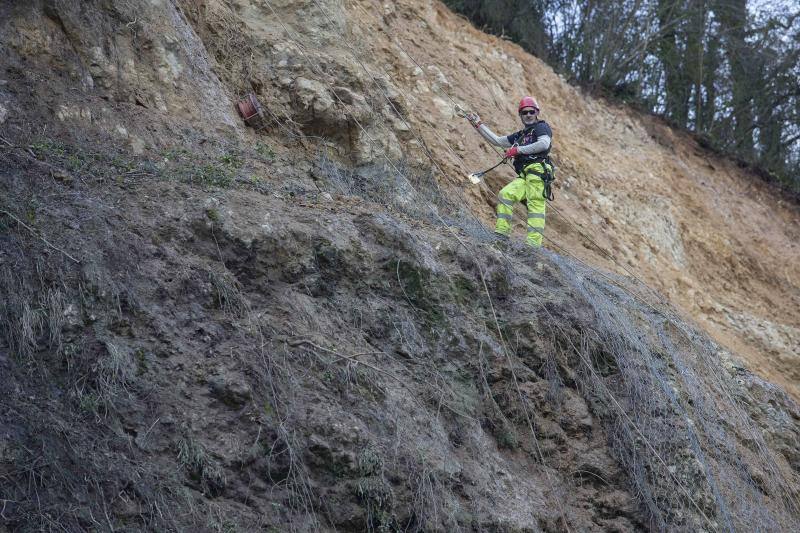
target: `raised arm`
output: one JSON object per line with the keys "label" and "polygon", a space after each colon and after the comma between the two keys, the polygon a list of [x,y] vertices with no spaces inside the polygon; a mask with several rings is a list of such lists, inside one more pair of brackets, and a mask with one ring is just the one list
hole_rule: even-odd
{"label": "raised arm", "polygon": [[481,122],[480,118],[476,113],[472,113],[465,116],[476,129],[487,141],[496,146],[504,148],[508,148],[512,145],[505,136],[497,136],[494,132]]}
{"label": "raised arm", "polygon": [[475,129],[489,142],[495,145],[503,148],[507,148],[511,146],[511,144],[508,140],[506,136],[498,136],[490,129],[485,124],[481,124]]}

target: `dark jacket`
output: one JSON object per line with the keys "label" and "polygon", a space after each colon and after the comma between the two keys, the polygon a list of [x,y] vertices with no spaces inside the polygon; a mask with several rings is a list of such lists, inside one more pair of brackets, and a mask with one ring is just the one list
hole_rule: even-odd
{"label": "dark jacket", "polygon": [[530,164],[538,160],[547,156],[552,146],[552,131],[549,125],[546,121],[541,120],[524,129],[509,135],[506,137],[509,143],[513,145],[516,144],[520,147],[531,144],[536,142],[538,138],[543,135],[550,137],[551,143],[547,150],[535,154],[527,155],[520,154],[514,158],[514,167],[517,173],[521,173],[524,168]]}

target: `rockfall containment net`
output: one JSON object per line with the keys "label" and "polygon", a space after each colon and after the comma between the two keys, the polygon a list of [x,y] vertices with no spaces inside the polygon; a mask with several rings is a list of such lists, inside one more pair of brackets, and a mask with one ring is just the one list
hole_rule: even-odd
{"label": "rockfall containment net", "polygon": [[[642,506],[647,509],[653,530],[720,530],[771,531],[796,530],[794,519],[798,514],[797,494],[739,398],[735,381],[723,364],[716,347],[669,311],[658,310],[632,294],[613,279],[577,261],[542,251],[558,266],[568,286],[589,305],[594,315],[590,322],[580,325],[580,339],[568,334],[555,335],[568,353],[573,354],[580,385],[586,396],[593,399],[594,413],[602,419],[612,448]],[[492,235],[476,218],[461,207],[465,202],[442,204],[416,188],[394,162],[383,153],[395,179],[365,179],[354,171],[344,171],[324,161],[319,166],[337,171],[328,177],[339,193],[362,195],[376,202],[386,197],[389,205],[403,208],[414,215],[428,207],[430,221],[460,228],[480,242]],[[370,144],[376,144],[362,124],[352,118]],[[302,45],[291,37],[291,30],[281,25],[306,58]],[[510,266],[519,263],[518,258],[506,257]],[[558,329],[558,322],[550,316],[552,329]],[[554,383],[552,397],[557,397],[558,383]],[[443,173],[432,157],[432,164]],[[378,189],[361,190],[365,186]]]}
{"label": "rockfall containment net", "polygon": [[429,171],[414,169],[401,161],[392,162],[391,166],[383,163],[379,163],[353,168],[349,168],[336,162],[325,150],[320,149],[315,164],[318,174],[324,182],[324,188],[330,193],[362,197],[368,201],[391,207],[412,217],[426,220],[434,224],[445,224],[451,227],[458,228],[473,239],[484,241],[490,238],[492,234],[475,216],[464,203],[459,202],[446,190],[441,188],[434,174]]}
{"label": "rockfall containment net", "polygon": [[[594,314],[591,325],[583,329],[581,344],[570,346],[579,354],[580,384],[586,395],[597,399],[616,458],[627,472],[632,487],[649,513],[652,527],[661,531],[677,527],[706,528],[710,525],[724,531],[791,531],[798,511],[797,495],[766,444],[761,431],[746,412],[737,393],[737,385],[712,342],[667,311],[661,311],[635,298],[619,287],[599,279],[592,270],[556,254],[548,254],[569,285],[588,303]],[[700,515],[693,519],[685,515],[686,510]]]}

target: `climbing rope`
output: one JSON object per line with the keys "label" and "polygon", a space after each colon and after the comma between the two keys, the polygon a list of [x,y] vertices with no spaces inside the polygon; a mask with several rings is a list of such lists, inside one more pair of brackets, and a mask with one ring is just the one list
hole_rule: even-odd
{"label": "climbing rope", "polygon": [[[353,53],[355,58],[368,74],[373,81],[379,88],[395,112],[414,134],[424,148],[428,157],[437,169],[444,174],[445,174],[423,142],[419,136],[402,116],[391,101],[388,95],[380,84],[369,71],[363,63],[358,58],[354,51]],[[617,408],[628,422],[646,443],[648,447],[657,458],[661,464],[667,467],[666,463],[657,451],[635,423],[627,414],[622,406],[616,399],[611,391],[607,389],[607,393]],[[643,285],[651,290],[646,284],[628,269],[619,263],[614,256],[595,243],[591,238],[584,233],[567,217],[555,209],[553,210],[569,223],[573,227],[578,230],[579,234],[589,241],[595,246],[613,262],[618,265]],[[502,333],[486,282],[482,266],[478,263],[477,265],[481,276],[484,287],[499,335],[505,352],[513,369],[513,364],[507,351]],[[268,6],[280,23],[287,35],[298,47],[301,53],[308,61],[310,65],[314,64],[305,53],[302,46],[296,40],[292,39],[290,32],[280,19],[268,0],[266,0]],[[679,487],[691,503],[702,516],[711,522],[710,520],[694,501],[685,488],[675,476],[667,470],[674,483]],[[445,221],[438,214],[431,204],[429,204],[438,219],[454,236],[465,249],[470,250],[470,249]],[[375,145],[375,142],[360,122],[354,116],[353,119],[371,143]],[[442,139],[434,130],[435,134],[444,144],[453,155],[463,162],[463,158],[454,152],[448,143]],[[395,39],[395,43],[425,74],[425,71]],[[384,151],[381,151],[389,164],[398,174],[398,176],[402,176],[402,174],[388,157]],[[589,369],[594,373],[594,370],[589,361],[585,359],[579,350],[573,344],[573,348],[580,355]],[[464,110],[446,93],[442,93],[454,104],[454,109],[457,113]],[[570,253],[566,252],[572,257],[592,271],[599,272]],[[526,409],[526,416],[528,416],[528,422],[534,438],[536,440],[535,432],[533,430],[533,426]],[[640,300],[636,295],[630,292],[627,288],[620,286],[621,289],[627,292],[634,298]],[[333,89],[332,92],[341,105],[346,106],[338,96]],[[559,248],[567,251],[550,238],[547,239]],[[655,311],[657,311],[654,307],[647,302],[643,302]],[[327,15],[327,14],[315,0],[315,4]],[[620,285],[604,275],[602,275],[618,286]],[[521,398],[522,396],[517,383],[515,383]],[[353,51],[352,45],[347,41],[349,48]],[[511,262],[505,254],[502,254],[507,261]],[[542,306],[545,311],[550,314],[546,307]],[[327,84],[330,89],[332,89],[331,84]],[[437,92],[434,86],[430,86]],[[549,479],[549,473],[545,470]],[[515,382],[516,382],[516,376],[514,376]],[[374,110],[370,111],[375,114]],[[362,10],[361,6],[357,6]],[[538,439],[536,442],[538,447]],[[539,450],[540,455],[542,450]],[[657,295],[654,290],[653,293]],[[413,189],[414,187],[410,184]]]}
{"label": "climbing rope", "polygon": [[[547,467],[529,411],[526,407],[527,403],[524,399],[513,366],[513,361],[509,355],[493,301],[492,301],[482,264],[476,261],[478,269],[496,328],[506,357],[509,364],[516,390],[520,397],[528,426],[532,436],[538,456],[544,468],[545,475],[552,488],[554,483]],[[308,58],[299,42],[291,36],[291,33],[271,4],[269,0],[264,1],[286,33],[288,37],[298,48],[311,66],[315,64]],[[426,201],[434,214],[468,252],[472,252],[470,248],[453,229],[441,217],[433,205]],[[374,140],[355,116],[350,116],[371,143],[375,144]],[[392,168],[402,177],[402,174],[385,152],[381,150],[382,154]],[[559,503],[561,511],[561,518],[567,531],[570,531],[560,498]],[[335,98],[345,107],[345,104],[328,83],[323,81],[330,89]],[[433,160],[432,155],[428,152],[429,157],[441,172],[443,172],[437,163]],[[412,184],[409,184],[416,193],[421,197]],[[388,95],[384,94],[388,99]]]}
{"label": "climbing rope", "polygon": [[[663,308],[659,309],[629,289],[599,270],[591,266],[561,246],[554,239],[544,236],[548,241],[584,266],[590,271],[599,275],[628,294],[634,299],[643,303],[657,314],[664,316],[666,320],[676,326],[680,332],[684,330],[677,325],[682,322],[674,309],[664,301],[663,297],[628,268],[613,255],[602,247],[593,239],[581,230],[578,225],[559,209],[550,204],[553,211],[582,237],[589,242],[613,263],[623,270],[648,291],[655,298],[656,302],[661,302]],[[446,92],[437,88],[437,84],[430,81],[427,71],[406,49],[395,36],[395,32],[387,31],[386,33],[397,47],[419,70],[428,81],[429,86],[434,92],[450,101],[456,114],[466,118],[467,111]],[[764,449],[763,438],[757,438],[759,436],[751,424],[745,423],[746,429],[750,432],[762,453],[771,460],[766,462],[769,469],[777,478],[775,460],[770,451]],[[724,394],[728,397],[731,404],[735,406],[741,419],[748,420],[739,402],[730,390],[730,384],[719,376],[713,373]],[[452,155],[462,162],[463,160],[438,133],[435,128],[431,128],[434,135],[445,145]],[[798,497],[794,496],[790,502],[795,509],[800,508]],[[370,16],[359,3],[355,3],[356,7],[366,16]],[[490,145],[497,155],[501,153],[494,146]],[[503,257],[510,263],[509,258],[503,253]],[[484,183],[484,190],[488,190]],[[781,479],[782,485],[786,483]],[[491,196],[493,191],[488,191]],[[791,494],[791,490],[786,493]]]}

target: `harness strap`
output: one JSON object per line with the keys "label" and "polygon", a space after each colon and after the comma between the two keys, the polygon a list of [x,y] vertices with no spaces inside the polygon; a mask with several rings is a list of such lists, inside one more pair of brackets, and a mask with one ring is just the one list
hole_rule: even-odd
{"label": "harness strap", "polygon": [[[544,156],[523,168],[521,175],[523,178],[528,174],[532,174],[542,179],[544,185],[543,196],[547,201],[554,201],[551,185],[555,178],[553,171],[554,168],[551,160],[546,156]],[[531,168],[537,164],[542,166],[542,173]]]}

